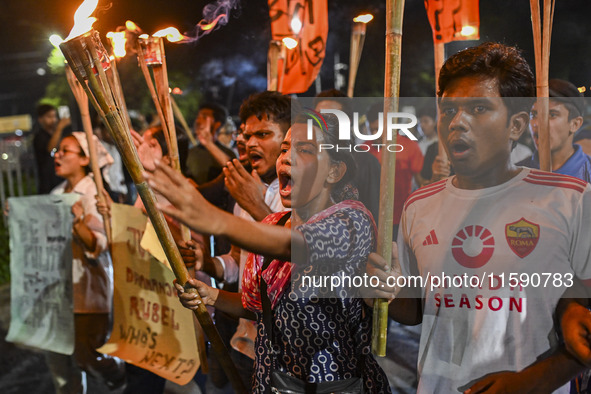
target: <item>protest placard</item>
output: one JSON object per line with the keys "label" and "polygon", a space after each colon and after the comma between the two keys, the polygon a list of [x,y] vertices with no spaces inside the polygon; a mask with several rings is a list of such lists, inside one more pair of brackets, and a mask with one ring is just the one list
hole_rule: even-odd
{"label": "protest placard", "polygon": [[6,340],[35,348],[68,355],[74,352],[74,329],[72,287],[72,221],[71,206],[80,196],[75,194],[63,194],[58,196],[49,195],[12,198],[8,199],[9,209],[9,224],[11,259],[11,321]]}
{"label": "protest placard", "polygon": [[174,382],[183,385],[190,381],[200,366],[195,336],[193,314],[187,309],[183,308],[178,299],[173,285],[174,275],[167,267],[159,262],[139,245],[146,226],[147,219],[138,208],[113,203],[111,211],[113,240],[112,251],[114,271],[114,323],[111,338],[99,351],[116,356]]}

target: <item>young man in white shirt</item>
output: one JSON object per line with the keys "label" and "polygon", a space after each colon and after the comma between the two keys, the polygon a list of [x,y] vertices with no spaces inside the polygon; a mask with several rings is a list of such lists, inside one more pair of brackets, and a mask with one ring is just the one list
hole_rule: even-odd
{"label": "young man in white shirt", "polygon": [[[591,245],[585,226],[591,219],[591,186],[576,178],[516,167],[510,163],[511,147],[528,126],[529,112],[535,93],[533,76],[529,67],[516,49],[495,43],[485,43],[460,52],[449,58],[442,68],[439,79],[439,109],[438,130],[456,175],[420,189],[407,199],[403,213],[398,241],[398,263],[403,277],[419,276],[425,280],[424,287],[404,287],[389,307],[390,317],[405,324],[422,324],[419,358],[419,393],[569,392],[568,382],[583,368],[560,344],[554,328],[553,314],[560,297],[575,277],[591,279]],[[385,280],[383,260],[375,254],[370,257],[368,272]],[[544,287],[525,282],[544,273],[560,280]]]}

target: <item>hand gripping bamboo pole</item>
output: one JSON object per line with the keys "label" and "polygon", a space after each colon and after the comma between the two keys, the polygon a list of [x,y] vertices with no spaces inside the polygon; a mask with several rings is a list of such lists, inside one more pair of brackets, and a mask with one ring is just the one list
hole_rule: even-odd
{"label": "hand gripping bamboo pole", "polygon": [[[400,79],[402,32],[404,0],[388,0],[386,10],[386,53],[384,103],[384,114],[398,111],[398,103]],[[386,261],[391,261],[393,217],[396,153],[387,152],[382,155],[380,204],[379,205],[378,252]],[[372,340],[372,350],[374,354],[382,357],[386,355],[387,328],[388,322],[388,302],[384,299],[374,299],[374,306]],[[396,133],[393,133],[393,140],[382,142],[396,144]],[[384,115],[384,123],[388,117]],[[387,132],[383,138],[387,138]]]}
{"label": "hand gripping bamboo pole", "polygon": [[[129,133],[124,126],[124,121],[115,103],[101,62],[95,47],[96,43],[92,41],[95,31],[90,32],[60,44],[61,49],[70,65],[75,64],[72,69],[78,80],[98,112],[102,117],[119,149],[123,160],[133,180],[175,275],[180,284],[186,284],[189,275],[162,212],[156,208],[156,200],[153,192],[142,175],[143,169]],[[210,317],[204,304],[202,302],[199,307],[194,313],[211,342],[212,348],[236,392],[241,393],[248,393],[243,384],[225,346]],[[84,80],[88,77],[88,84]]]}
{"label": "hand gripping bamboo pole", "polygon": [[[68,83],[73,93],[79,108],[82,120],[84,132],[87,138],[91,167],[94,176],[94,180],[97,190],[97,200],[104,204],[105,202],[105,198],[103,194],[104,187],[100,169],[98,163],[96,148],[94,143],[92,125],[89,110],[88,98],[84,92],[84,90],[74,75],[70,67],[66,65],[66,75]],[[107,214],[102,214],[105,229],[105,233],[109,246],[112,240],[110,218]]]}

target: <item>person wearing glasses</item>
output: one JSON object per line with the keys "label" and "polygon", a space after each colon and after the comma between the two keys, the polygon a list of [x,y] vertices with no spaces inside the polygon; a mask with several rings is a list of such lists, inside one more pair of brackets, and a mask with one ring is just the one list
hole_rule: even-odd
{"label": "person wearing glasses", "polygon": [[[97,190],[89,168],[90,162],[87,139],[83,132],[74,132],[61,140],[58,148],[53,153],[55,174],[65,180],[52,190],[50,194],[57,195],[67,193],[75,193],[80,195],[80,199],[72,206],[73,220],[73,262],[72,266],[75,337],[75,345],[74,354],[70,356],[49,352],[44,353],[57,393],[79,393],[86,392],[86,371],[105,383],[112,391],[124,388],[126,380],[123,360],[99,353],[95,349],[101,346],[106,340],[110,330],[109,315],[111,311],[113,288],[113,271],[102,216],[97,212],[96,201]],[[101,143],[94,136],[99,167],[105,171],[114,161]]]}

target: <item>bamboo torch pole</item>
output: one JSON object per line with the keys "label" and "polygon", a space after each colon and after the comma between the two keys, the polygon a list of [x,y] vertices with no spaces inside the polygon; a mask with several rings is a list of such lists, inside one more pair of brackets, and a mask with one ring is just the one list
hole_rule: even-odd
{"label": "bamboo torch pole", "polygon": [[176,101],[172,95],[170,97],[172,106],[174,113],[176,119],[180,122],[192,145],[196,145],[197,143],[192,131],[188,125],[185,118],[177,104]]}
{"label": "bamboo torch pole", "polygon": [[118,71],[118,67],[117,64],[119,59],[123,58],[126,54],[125,44],[127,40],[125,31],[120,31],[118,32],[110,32],[106,34],[107,37],[110,41],[112,49],[110,68],[106,72],[107,76],[112,87],[113,87],[115,99],[121,111],[127,122],[127,126],[131,129],[132,125],[128,111]]}
{"label": "bamboo torch pole", "polygon": [[534,46],[536,70],[536,83],[538,115],[538,149],[540,169],[547,171],[552,171],[552,166],[550,148],[548,107],[549,87],[548,87],[550,44],[555,0],[544,0],[543,19],[543,30],[541,17],[539,0],[530,0],[530,5],[532,16],[532,26],[534,42]]}
{"label": "bamboo torch pole", "polygon": [[275,40],[271,40],[269,44],[267,66],[267,90],[272,91],[277,91],[279,86],[278,85],[279,57],[280,59],[283,44],[279,41]]}
{"label": "bamboo torch pole", "polygon": [[349,72],[348,81],[347,96],[353,97],[354,91],[355,81],[358,69],[360,59],[360,55],[364,41],[365,37],[365,24],[354,22],[352,29],[350,43],[350,49]]}
{"label": "bamboo torch pole", "polygon": [[178,147],[172,106],[170,100],[170,91],[166,63],[165,53],[164,49],[163,38],[159,37],[157,38],[162,58],[162,63],[158,65],[153,65],[152,67],[157,95],[168,130],[170,155],[174,168],[180,172],[180,165],[178,153]]}
{"label": "bamboo torch pole", "polygon": [[[400,79],[402,32],[404,4],[404,0],[388,0],[386,7],[386,57],[384,98],[385,96],[384,113],[398,112],[398,103]],[[388,152],[382,155],[381,184],[380,202],[379,207],[378,252],[386,261],[391,261],[393,217],[395,174],[396,154]],[[387,328],[388,318],[388,302],[384,299],[375,299],[374,305],[372,341],[372,350],[374,354],[382,357],[386,355]],[[393,141],[386,141],[387,133],[385,133],[383,143],[396,143],[396,133],[393,133]],[[384,116],[385,123],[388,116]]]}
{"label": "bamboo torch pole", "polygon": [[131,121],[124,96],[122,87],[117,67],[117,57],[113,55],[110,68],[106,74],[114,90],[114,95],[118,105],[121,111],[123,116],[125,116],[126,124],[131,129]]}
{"label": "bamboo torch pole", "polygon": [[[169,153],[173,167],[176,170],[180,173],[181,169],[178,151],[178,144],[176,134],[173,111],[171,101],[164,46],[164,39],[159,36],[158,42],[162,59],[161,65],[152,65],[153,71],[154,79],[160,105],[167,125],[169,142]],[[188,227],[181,225],[180,230],[183,241],[188,241],[192,238]]]}
{"label": "bamboo torch pole", "polygon": [[364,44],[366,33],[366,24],[374,18],[371,14],[366,14],[364,15],[360,15],[353,19],[350,43],[350,51],[349,72],[348,83],[347,96],[353,97],[356,77]]}
{"label": "bamboo torch pole", "polygon": [[[437,94],[439,83],[439,73],[441,69],[445,60],[445,43],[434,43],[434,56],[435,78],[435,97]],[[443,145],[443,141],[440,137],[438,140],[438,156],[439,156],[447,161],[447,155]]]}
{"label": "bamboo torch pole", "polygon": [[142,47],[142,46],[138,41],[137,51],[137,55],[139,64],[143,74],[158,115],[159,117],[169,152],[171,151],[170,142],[170,138],[168,128],[168,124],[166,120],[161,106],[159,100],[154,84],[147,65]]}
{"label": "bamboo torch pole", "polygon": [[[154,79],[154,83],[152,89],[156,88],[156,100],[153,101],[155,105],[160,111],[163,130],[168,130],[167,137],[167,144],[169,148],[169,155],[174,169],[180,173],[181,169],[178,151],[178,144],[177,140],[168,78],[164,45],[164,38],[159,36],[153,36],[144,41],[148,44],[153,44],[151,48],[153,52],[156,56],[150,55],[155,61],[151,62],[151,66]],[[201,363],[203,373],[207,373],[208,367],[204,334],[201,326],[196,325],[196,338],[198,342],[199,356]],[[181,237],[184,242],[191,240],[191,233],[189,228],[181,223],[180,228]],[[145,82],[152,82],[148,72],[143,74],[149,78]],[[144,70],[146,65],[145,59],[139,59],[144,65]],[[141,42],[138,43],[141,50]]]}
{"label": "bamboo torch pole", "polygon": [[[103,194],[104,187],[100,169],[98,164],[96,148],[94,142],[92,126],[89,110],[88,98],[84,92],[84,90],[74,75],[70,67],[66,65],[66,75],[68,83],[73,93],[79,108],[82,120],[84,132],[87,138],[91,167],[94,176],[94,180],[97,190],[97,200],[104,204],[105,202],[105,198]],[[110,220],[109,216],[104,213],[103,220],[108,244],[110,245],[112,240]]]}
{"label": "bamboo torch pole", "polygon": [[[143,169],[129,133],[124,125],[124,121],[113,99],[102,64],[95,47],[100,40],[97,32],[92,31],[62,43],[60,47],[70,65],[78,80],[97,111],[103,118],[117,145],[123,160],[133,180],[175,275],[180,284],[185,284],[189,278],[189,275],[167,224],[161,211],[156,208],[156,200],[153,192],[142,175]],[[220,337],[203,303],[198,308],[194,313],[211,342],[212,348],[236,392],[241,393],[248,393],[243,384],[225,346]],[[198,296],[198,293],[187,289]],[[84,79],[88,78],[88,86]],[[94,75],[95,69],[99,75]]]}

